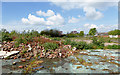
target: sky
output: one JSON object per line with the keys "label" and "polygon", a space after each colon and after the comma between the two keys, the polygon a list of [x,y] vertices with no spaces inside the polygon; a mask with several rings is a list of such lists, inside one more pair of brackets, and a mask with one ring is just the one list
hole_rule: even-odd
{"label": "sky", "polygon": [[31,30],[33,29],[39,31],[39,32],[46,29],[57,29],[63,31],[63,33],[65,33],[73,31],[79,31],[77,32],[83,31],[86,33],[88,33],[89,29],[94,28],[96,28],[98,32],[107,32],[118,28],[118,2],[80,2],[72,2],[75,0],[69,0],[65,2],[54,2],[54,0],[45,2],[2,2],[2,24],[0,28],[4,28],[8,30],[9,31],[15,30],[21,32],[24,30]]}

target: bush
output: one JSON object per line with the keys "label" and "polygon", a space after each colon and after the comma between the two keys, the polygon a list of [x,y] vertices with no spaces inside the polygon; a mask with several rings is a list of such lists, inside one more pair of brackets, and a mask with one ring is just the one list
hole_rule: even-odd
{"label": "bush", "polygon": [[88,43],[85,47],[85,49],[93,49],[93,45],[94,46],[91,42],[89,45]]}
{"label": "bush", "polygon": [[12,41],[12,38],[5,34],[3,34],[2,37],[2,41]]}
{"label": "bush", "polygon": [[19,44],[23,43],[26,44],[27,42],[27,40],[26,40],[21,37],[18,38],[14,40],[16,41],[15,46],[15,47],[19,47]]}
{"label": "bush", "polygon": [[71,40],[69,39],[65,39],[65,41],[63,41],[63,44],[66,45],[70,45],[71,44]]}
{"label": "bush", "polygon": [[61,35],[60,31],[55,29],[50,29],[52,30],[45,30],[41,31],[41,33],[39,34],[44,35],[48,35],[52,37],[60,37]]}
{"label": "bush", "polygon": [[16,40],[18,44],[22,43],[26,44],[27,40],[26,40],[21,37],[18,38],[14,40]]}
{"label": "bush", "polygon": [[70,34],[65,35],[68,37],[77,37],[79,35],[77,34],[70,33]]}
{"label": "bush", "polygon": [[49,49],[50,49],[54,50],[58,48],[58,44],[54,43],[44,43],[43,45],[46,50]]}
{"label": "bush", "polygon": [[78,41],[76,48],[79,49],[85,49],[87,45],[86,42],[80,41],[79,43]]}
{"label": "bush", "polygon": [[72,40],[70,44],[72,47],[76,47],[77,46],[77,42],[73,41]]}
{"label": "bush", "polygon": [[109,45],[105,47],[108,49],[120,49],[120,45]]}
{"label": "bush", "polygon": [[33,36],[29,36],[27,37],[28,36],[24,37],[26,41],[31,42],[33,42]]}
{"label": "bush", "polygon": [[53,40],[60,41],[60,38],[56,37],[58,38],[53,38]]}
{"label": "bush", "polygon": [[102,38],[98,39],[95,37],[94,36],[92,40],[94,41],[92,43],[97,46],[105,47],[104,46],[104,39]]}
{"label": "bush", "polygon": [[19,48],[19,43],[17,41],[15,44],[16,49],[18,46]]}

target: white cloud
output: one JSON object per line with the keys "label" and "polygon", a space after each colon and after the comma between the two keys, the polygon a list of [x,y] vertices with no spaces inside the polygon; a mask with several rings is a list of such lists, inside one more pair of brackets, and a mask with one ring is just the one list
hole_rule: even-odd
{"label": "white cloud", "polygon": [[97,25],[93,24],[91,24],[89,28],[98,28]]}
{"label": "white cloud", "polygon": [[48,26],[47,29],[48,29],[52,28]]}
{"label": "white cloud", "polygon": [[[61,2],[70,1],[72,2],[73,0],[2,0],[4,2],[46,2],[51,1],[56,2],[61,1],[59,2],[63,1]],[[120,0],[74,0],[75,1],[80,2],[84,2],[82,1],[87,2],[118,2]]]}
{"label": "white cloud", "polygon": [[36,11],[36,14],[40,16],[52,16],[56,14],[51,10],[48,10],[46,13],[40,10],[41,11]]}
{"label": "white cloud", "polygon": [[29,20],[25,18],[22,18],[22,22],[26,24],[29,23]]}
{"label": "white cloud", "polygon": [[117,24],[113,25],[106,25],[100,24],[102,25],[89,24],[84,24],[84,27],[85,31],[89,31],[89,29],[94,28],[96,28],[98,32],[107,32],[111,30],[118,29],[118,25]]}
{"label": "white cloud", "polygon": [[89,29],[94,28],[98,28],[98,26],[94,24],[84,24],[84,28],[85,27]]}
{"label": "white cloud", "polygon": [[64,23],[64,18],[59,14],[52,16],[47,18],[47,22],[51,23],[55,25],[63,25]]}
{"label": "white cloud", "polygon": [[[58,1],[54,0],[48,0],[50,1],[54,4],[62,8],[63,9],[67,10],[74,9],[82,8],[87,6],[90,7],[94,7],[96,10],[96,8],[99,9],[103,9],[113,6],[117,6],[118,4],[118,0],[56,0]],[[111,1],[112,1],[112,2],[111,3]],[[104,7],[103,8],[103,6],[104,6]]]}
{"label": "white cloud", "polygon": [[[97,20],[103,17],[103,14],[98,10],[104,10],[110,7],[117,6],[118,6],[118,1],[120,0],[56,0],[58,1],[54,0],[48,0],[52,2],[52,4],[56,5],[56,6],[60,7],[65,10],[78,9],[83,9],[83,11],[87,12],[85,13],[86,17],[92,20]],[[88,9],[92,9],[92,11],[90,10]],[[97,11],[95,10],[98,9]],[[88,10],[90,11],[87,11]]]}
{"label": "white cloud", "polygon": [[22,18],[22,22],[26,24],[32,24],[30,25],[36,24],[34,25],[38,24],[36,25],[40,24],[40,25],[45,23],[45,22],[44,18],[37,17],[33,15],[29,14],[28,17],[28,19],[24,18]]}
{"label": "white cloud", "polygon": [[[55,13],[51,10],[47,10],[49,11],[46,13],[45,13],[41,11],[39,11],[39,16],[41,17],[38,17],[34,15],[29,14],[28,17],[29,18],[24,18],[20,19],[23,21],[21,22],[25,24],[36,25],[63,25],[64,23],[64,18],[59,14],[54,15],[56,14],[52,14]],[[40,16],[48,16],[50,17],[43,18]],[[51,12],[52,12],[53,13],[51,13]]]}
{"label": "white cloud", "polygon": [[79,18],[82,16],[78,15]]}
{"label": "white cloud", "polygon": [[88,24],[84,24],[84,27],[88,27],[90,25]]}
{"label": "white cloud", "polygon": [[68,23],[76,23],[80,21],[80,19],[72,17],[72,19],[71,17],[68,21]]}
{"label": "white cloud", "polygon": [[96,20],[97,20],[103,17],[103,14],[100,12],[95,10],[95,8],[91,7],[84,7],[85,16],[89,19]]}

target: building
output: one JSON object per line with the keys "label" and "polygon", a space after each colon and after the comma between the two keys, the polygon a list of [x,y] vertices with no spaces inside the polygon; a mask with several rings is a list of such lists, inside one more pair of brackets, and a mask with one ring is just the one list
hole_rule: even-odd
{"label": "building", "polygon": [[109,37],[108,33],[96,33],[95,36],[100,37]]}
{"label": "building", "polygon": [[71,31],[72,34],[77,34],[79,32],[75,31]]}
{"label": "building", "polygon": [[61,31],[59,31],[59,35],[62,35],[63,32]]}
{"label": "building", "polygon": [[119,37],[120,39],[120,35],[109,35],[110,38],[118,38]]}

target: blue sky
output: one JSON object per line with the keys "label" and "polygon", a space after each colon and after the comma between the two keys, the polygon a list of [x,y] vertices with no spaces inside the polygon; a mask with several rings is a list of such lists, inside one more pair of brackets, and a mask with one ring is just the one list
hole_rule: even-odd
{"label": "blue sky", "polygon": [[17,31],[30,30],[34,29],[40,31],[46,29],[57,29],[61,30],[65,33],[75,30],[79,32],[79,31],[84,30],[86,34],[87,32],[88,34],[89,29],[94,27],[97,28],[98,32],[104,32],[112,30],[117,28],[118,24],[118,7],[117,3],[107,2],[99,2],[95,3],[83,2],[46,2],[3,2],[2,5],[2,26],[9,31],[15,30]]}

